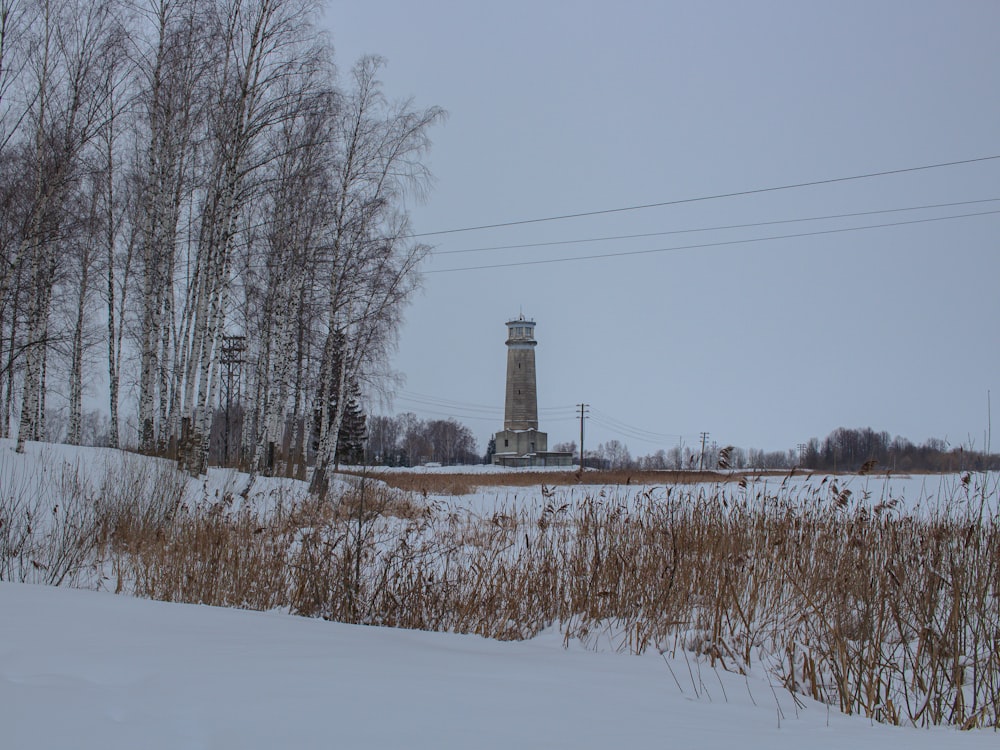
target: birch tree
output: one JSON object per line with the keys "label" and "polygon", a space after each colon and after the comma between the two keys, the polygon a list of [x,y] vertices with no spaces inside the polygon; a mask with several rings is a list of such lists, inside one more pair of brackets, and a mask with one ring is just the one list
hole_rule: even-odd
{"label": "birch tree", "polygon": [[207,95],[204,82],[211,62],[209,14],[200,11],[196,0],[152,0],[140,10],[141,26],[151,35],[138,52],[138,66],[141,133],[133,180],[137,196],[129,246],[135,248],[138,264],[139,315],[137,344],[140,354],[138,410],[140,450],[150,452],[163,444],[170,430],[169,419],[176,407],[178,383],[174,328],[175,276],[184,208],[190,201],[196,185],[197,154]]}
{"label": "birch tree", "polygon": [[[269,444],[277,441],[289,417],[294,426],[302,417],[302,383],[306,362],[305,343],[310,337],[311,291],[320,254],[319,246],[329,217],[330,190],[328,162],[332,148],[332,127],[336,101],[331,91],[305,97],[297,103],[298,116],[288,116],[272,147],[275,155],[273,171],[265,189],[266,209],[261,219],[266,228],[261,263],[264,270],[260,280],[263,292],[259,301],[259,341],[253,422],[256,426],[252,470],[259,468]],[[301,452],[301,444],[292,448]]]}
{"label": "birch tree", "polygon": [[298,0],[230,0],[220,4],[215,24],[221,44],[220,58],[213,68],[211,119],[208,134],[208,178],[202,203],[190,317],[183,335],[190,354],[185,365],[183,412],[193,420],[197,457],[187,466],[194,474],[203,472],[207,463],[209,429],[218,385],[219,344],[225,328],[238,219],[259,191],[255,178],[262,164],[260,149],[264,135],[286,118],[288,98],[296,99],[299,87],[311,85],[310,72],[323,53],[311,24],[316,4]]}
{"label": "birch tree", "polygon": [[23,333],[23,312],[26,306],[26,296],[23,289],[24,268],[22,263],[16,262],[15,253],[20,243],[20,232],[24,222],[27,188],[24,176],[26,163],[22,153],[16,153],[10,150],[0,152],[0,245],[3,295],[0,299],[0,437],[8,437],[12,415],[14,411],[14,400],[21,356],[24,350]]}
{"label": "birch tree", "polygon": [[0,437],[8,437],[14,402],[15,384],[19,359],[24,350],[21,339],[23,260],[25,249],[20,241],[25,220],[27,186],[24,179],[26,165],[24,150],[15,142],[26,113],[25,75],[29,57],[30,16],[24,2],[17,0],[0,0]]}
{"label": "birch tree", "polygon": [[7,437],[9,431],[16,364],[18,357],[18,325],[20,293],[17,288],[20,272],[19,214],[21,210],[18,197],[22,195],[24,186],[19,173],[18,162],[10,146],[24,113],[23,103],[17,101],[17,87],[27,59],[26,29],[28,22],[23,4],[16,0],[0,0],[0,437]]}
{"label": "birch tree", "polygon": [[[183,464],[197,474],[206,468],[213,414],[220,399],[220,349],[223,335],[246,334],[252,397],[242,426],[259,468],[264,451],[292,432],[290,452],[304,460],[315,428],[319,448],[318,487],[335,457],[349,391],[383,377],[405,305],[419,279],[417,268],[426,248],[409,239],[405,202],[426,187],[427,132],[443,113],[385,100],[377,78],[382,62],[365,57],[353,68],[346,93],[337,88],[331,51],[315,28],[319,2],[299,0],[0,0],[0,436],[18,419],[18,445],[45,435],[47,371],[68,375],[68,440],[84,439],[83,386],[95,373],[89,351],[95,335],[106,337],[111,444],[117,446],[121,382],[136,383],[139,448],[162,453],[186,424],[192,439]],[[108,325],[99,331],[90,323],[97,293],[103,297]]]}
{"label": "birch tree", "polygon": [[339,153],[336,168],[336,200],[334,204],[328,260],[331,269],[326,324],[327,331],[320,365],[316,412],[325,416],[332,412],[332,419],[323,418],[319,426],[319,444],[312,484],[313,491],[325,494],[329,468],[335,459],[347,388],[352,380],[364,380],[365,370],[384,360],[393,345],[404,305],[418,282],[417,266],[428,248],[407,238],[409,226],[401,205],[408,190],[419,192],[430,178],[420,159],[429,147],[428,129],[445,115],[439,107],[416,111],[410,101],[391,105],[384,96],[377,75],[384,61],[370,55],[359,60],[352,70],[352,85],[338,120]]}
{"label": "birch tree", "polygon": [[110,1],[92,2],[41,0],[38,9],[37,35],[32,38],[31,70],[34,84],[34,100],[26,119],[33,133],[29,148],[33,183],[27,222],[16,254],[27,263],[26,278],[31,301],[26,314],[26,334],[27,344],[17,450],[23,452],[25,440],[40,440],[44,431],[45,371],[50,307],[59,257],[57,252],[65,201],[79,173],[81,154],[97,133],[102,106],[100,80],[101,65],[110,48],[120,43],[119,29],[115,24]]}
{"label": "birch tree", "polygon": [[91,337],[87,327],[93,290],[93,276],[96,270],[99,211],[98,205],[99,187],[92,182],[95,175],[91,175],[91,180],[77,193],[75,202],[70,205],[72,220],[67,222],[64,250],[64,259],[75,264],[77,273],[73,280],[75,289],[69,359],[69,410],[67,432],[67,443],[74,445],[81,445],[82,425],[82,402],[84,383],[84,360],[86,345]]}
{"label": "birch tree", "polygon": [[106,116],[97,147],[98,205],[104,276],[103,294],[107,319],[107,351],[109,412],[108,445],[113,448],[120,447],[120,387],[122,367],[122,349],[125,330],[125,313],[134,254],[134,237],[125,241],[124,227],[130,206],[126,184],[122,143],[129,124],[135,123],[126,116],[132,78],[122,65],[109,70],[104,82],[106,89]]}
{"label": "birch tree", "polygon": [[108,282],[107,295],[109,378],[111,425],[108,438],[113,447],[118,447],[118,364],[121,347],[120,304],[124,304],[124,291],[115,288],[117,238],[122,218],[116,195],[115,181],[121,181],[115,152],[118,138],[116,130],[121,120],[129,79],[125,72],[124,28],[116,14],[108,23],[108,37],[94,89],[98,125],[94,137],[81,155],[81,177],[77,180],[64,232],[65,259],[72,264],[70,283],[74,305],[72,312],[72,335],[69,351],[69,406],[67,442],[80,445],[83,435],[83,399],[86,353],[101,331],[92,323],[96,293],[100,291],[98,275],[107,263]]}

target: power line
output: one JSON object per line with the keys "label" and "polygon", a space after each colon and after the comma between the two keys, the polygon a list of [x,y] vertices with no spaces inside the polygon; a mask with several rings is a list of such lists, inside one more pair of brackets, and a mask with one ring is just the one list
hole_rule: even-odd
{"label": "power line", "polygon": [[502,414],[503,410],[501,407],[491,406],[483,406],[467,403],[453,402],[432,398],[427,398],[414,395],[406,395],[400,394],[396,398],[401,401],[440,408],[451,408],[475,412],[482,412],[493,415]]}
{"label": "power line", "polygon": [[675,435],[669,436],[629,427],[622,424],[616,424],[598,416],[591,415],[593,421],[610,431],[625,438],[638,441],[649,444],[663,446],[663,445],[673,443],[676,439],[686,437],[682,435]]}
{"label": "power line", "polygon": [[663,447],[667,445],[675,444],[677,440],[668,440],[646,437],[630,433],[619,428],[610,425],[598,419],[594,419],[594,422],[614,434],[620,436],[625,439],[659,447]]}
{"label": "power line", "polygon": [[[453,401],[419,393],[403,391],[396,397],[401,401],[414,403],[419,414],[458,418],[470,420],[495,422],[498,414],[503,414],[501,408],[465,402]],[[606,413],[599,410],[592,410],[589,404],[585,404],[585,418],[591,420],[608,430],[625,438],[651,444],[662,445],[684,437],[692,437],[687,435],[660,433],[629,425]],[[556,406],[538,410],[552,412],[545,419],[546,423],[560,423],[580,420],[580,404]],[[485,412],[485,414],[468,413],[471,411]]]}
{"label": "power line", "polygon": [[636,433],[643,433],[649,436],[661,439],[671,439],[683,437],[685,436],[678,434],[661,433],[630,425],[615,417],[598,409],[592,409],[594,416],[597,421],[610,422],[607,426],[617,426]]}
{"label": "power line", "polygon": [[[461,413],[457,411],[449,410],[443,407],[439,408],[427,407],[419,404],[413,411],[420,415],[425,415],[483,422],[497,423],[497,418],[494,416],[487,416]],[[563,416],[561,417],[546,417],[545,424],[560,422],[565,422],[576,421],[576,416]]]}
{"label": "power line", "polygon": [[919,224],[940,221],[998,214],[1000,210],[987,211],[939,217],[885,223],[856,227],[852,227],[752,238],[642,250],[614,252],[577,256],[451,268],[424,271],[425,274],[433,274],[493,269],[579,261],[650,254],[695,249],[702,249],[778,240],[799,238]]}
{"label": "power line", "polygon": [[430,409],[425,407],[421,407],[416,410],[420,414],[451,418],[460,418],[464,420],[472,420],[495,423],[496,419],[490,416],[469,415],[450,411],[438,411],[434,409]]}
{"label": "power line", "polygon": [[[403,391],[395,397],[403,404],[403,408],[408,408],[422,415],[445,417],[496,423],[503,415],[503,408],[458,401],[453,401],[423,394]],[[547,423],[565,422],[575,420],[575,406],[565,405],[540,409]]]}
{"label": "power line", "polygon": [[540,242],[447,250],[433,250],[429,253],[436,256],[504,250],[521,249],[633,239],[680,234],[719,231],[806,222],[848,218],[922,210],[979,204],[1000,201],[1000,198],[989,198],[936,204],[826,215],[809,217],[715,226],[643,233]]}
{"label": "power line", "polygon": [[544,217],[503,222],[412,234],[407,237],[415,238],[531,224],[640,210],[712,200],[815,186],[948,167],[1000,159],[1000,154],[976,158],[889,170],[768,187],[652,203]]}
{"label": "power line", "polygon": [[629,433],[608,425],[602,421],[595,419],[594,422],[612,433],[630,441],[636,441],[650,445],[661,447],[672,443],[675,441],[667,441],[640,436]]}
{"label": "power line", "polygon": [[[501,406],[474,403],[442,398],[437,396],[417,392],[402,390],[395,396],[401,400],[405,400],[417,403],[424,403],[441,407],[452,407],[476,411],[483,411],[502,414],[504,410]],[[567,412],[575,409],[575,405],[559,405],[548,407],[542,407],[537,410],[540,412]]]}

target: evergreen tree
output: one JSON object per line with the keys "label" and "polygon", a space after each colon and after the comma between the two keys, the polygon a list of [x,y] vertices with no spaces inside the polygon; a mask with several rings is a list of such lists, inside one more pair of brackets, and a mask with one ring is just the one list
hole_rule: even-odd
{"label": "evergreen tree", "polygon": [[484,464],[491,464],[493,459],[494,454],[496,453],[496,446],[495,437],[491,436],[487,447],[486,454],[484,458]]}
{"label": "evergreen tree", "polygon": [[368,437],[367,432],[366,416],[359,403],[360,389],[355,381],[351,386],[344,409],[343,417],[338,437],[337,463],[356,464],[363,461],[364,451],[364,445]]}

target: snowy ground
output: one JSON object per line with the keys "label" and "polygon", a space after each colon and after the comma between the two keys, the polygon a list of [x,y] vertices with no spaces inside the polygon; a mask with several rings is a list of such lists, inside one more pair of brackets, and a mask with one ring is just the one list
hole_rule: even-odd
{"label": "snowy ground", "polygon": [[[833,494],[848,490],[851,503],[863,503],[873,507],[883,501],[892,501],[897,509],[921,514],[942,512],[957,505],[978,506],[982,500],[988,513],[996,514],[1000,508],[1000,473],[970,473],[968,486],[962,482],[964,474],[924,475],[836,475],[797,473],[790,477],[786,475],[751,477],[743,488],[735,482],[676,485],[671,490],[673,497],[689,495],[697,498],[700,493],[710,497],[721,491],[732,497],[781,497],[791,499],[829,498]],[[575,485],[552,487],[552,496],[544,497],[541,486],[509,487],[490,485],[490,474],[486,472],[476,490],[466,495],[432,495],[435,501],[448,508],[470,510],[481,514],[530,506],[543,506],[549,502],[572,502],[601,492],[629,504],[650,488],[640,485],[621,486]],[[665,497],[669,484],[652,485],[654,497]]]}
{"label": "snowy ground", "polygon": [[[493,464],[482,464],[452,465],[446,466],[431,464],[417,466],[405,467],[371,466],[366,469],[371,473],[400,473],[423,474],[429,473],[442,474],[502,474],[514,471],[524,473],[549,473],[560,472],[573,473],[579,470],[578,465],[560,467],[550,466],[509,468]],[[360,466],[345,466],[344,468],[360,472],[366,467]]]}
{"label": "snowy ground", "polygon": [[996,748],[996,732],[904,729],[875,725],[808,701],[797,710],[789,694],[759,676],[743,677],[688,665],[678,657],[669,666],[655,653],[639,657],[589,651],[550,632],[528,642],[502,643],[475,637],[353,626],[283,615],[154,602],[70,589],[0,582],[0,746],[13,749],[212,748],[523,748],[546,747],[591,748],[834,748],[875,749]]}
{"label": "snowy ground", "polygon": [[[24,454],[16,454],[14,439],[0,439],[0,492],[28,497],[41,496],[57,496],[66,477],[75,477],[87,485],[85,494],[93,496],[101,492],[106,483],[116,484],[116,490],[126,485],[136,492],[150,492],[157,482],[169,481],[181,483],[185,502],[190,505],[218,502],[227,498],[237,506],[242,492],[247,489],[248,476],[233,469],[211,468],[204,477],[193,478],[175,471],[175,462],[106,448],[96,448],[34,442],[26,442]],[[258,476],[247,494],[257,506],[263,507],[280,497],[288,501],[307,493],[307,483],[290,479]]]}
{"label": "snowy ground", "polygon": [[[887,728],[804,699],[800,706],[764,672],[744,678],[677,657],[668,662],[655,653],[632,657],[564,641],[554,629],[528,642],[502,643],[471,636],[359,627],[291,616],[144,601],[102,593],[0,582],[0,748],[271,748],[280,747],[465,748],[586,747],[819,748],[995,748],[997,733]],[[216,469],[203,479],[175,478],[167,463],[106,450],[30,444],[25,456],[14,454],[12,441],[0,441],[0,493],[53,497],[67,473],[81,477],[97,493],[103,483],[123,478],[143,484],[171,476],[184,483],[187,502],[217,502],[245,488],[246,476]],[[973,475],[967,488],[959,477],[804,477],[760,479],[744,488],[729,483],[726,491],[759,494],[828,492],[831,480],[865,503],[897,498],[906,507],[932,511],[942,502],[985,500],[996,513],[998,476]],[[469,495],[428,497],[437,508],[482,514],[555,502],[575,502],[598,492],[630,504],[644,488],[565,487],[551,495],[540,487],[512,488],[482,486]],[[259,479],[248,501],[266,505],[304,493],[304,485],[290,480]],[[715,485],[676,488],[684,492],[712,491]],[[148,468],[162,464],[163,474]]]}
{"label": "snowy ground", "polygon": [[[831,483],[836,483],[838,490],[849,489],[854,502],[877,503],[881,500],[896,499],[901,509],[933,511],[962,497],[974,502],[983,496],[995,514],[1000,496],[1000,473],[971,473],[968,489],[962,483],[962,474],[929,475],[881,474],[834,476],[796,472],[793,476],[777,475],[752,478],[744,492],[750,495],[781,495],[806,497],[811,493],[829,493]],[[0,491],[9,493],[12,489],[30,494],[52,492],[52,486],[63,469],[80,474],[97,490],[108,477],[143,475],[144,482],[156,481],[158,471],[171,471],[172,462],[134,455],[115,450],[40,443],[27,443],[25,455],[15,454],[13,440],[0,438]],[[485,513],[527,504],[544,506],[550,500],[542,495],[541,487],[505,487],[491,482],[491,477],[512,471],[534,473],[553,469],[507,469],[487,465],[453,467],[418,467],[410,469],[381,469],[394,472],[479,474],[480,485],[468,495],[442,495],[429,498],[451,509],[464,509]],[[186,501],[191,504],[218,501],[230,495],[238,505],[240,495],[246,488],[247,476],[232,469],[213,469],[200,479],[186,478]],[[296,480],[258,476],[247,496],[259,508],[280,499],[288,501],[307,493],[307,484]],[[643,490],[643,486],[611,487],[585,484],[552,488],[563,503],[605,490],[624,499],[633,498]],[[675,490],[684,493],[713,493],[720,488],[734,495],[742,490],[734,483],[679,485]],[[657,485],[662,494],[666,485]],[[377,476],[380,469],[369,469]]]}

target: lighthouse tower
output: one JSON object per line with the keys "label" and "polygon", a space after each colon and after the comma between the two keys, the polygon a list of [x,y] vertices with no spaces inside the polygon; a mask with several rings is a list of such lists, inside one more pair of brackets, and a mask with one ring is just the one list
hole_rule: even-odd
{"label": "lighthouse tower", "polygon": [[552,454],[547,451],[547,433],[539,432],[536,383],[535,348],[538,344],[534,337],[535,321],[520,316],[507,322],[507,363],[504,429],[494,435],[496,450],[493,459],[494,464],[513,466],[563,465],[569,463],[569,454]]}
{"label": "lighthouse tower", "polygon": [[538,431],[535,353],[537,342],[534,338],[535,321],[524,319],[523,315],[517,319],[507,322],[508,334],[506,344],[508,349],[507,360],[505,411],[504,431]]}

